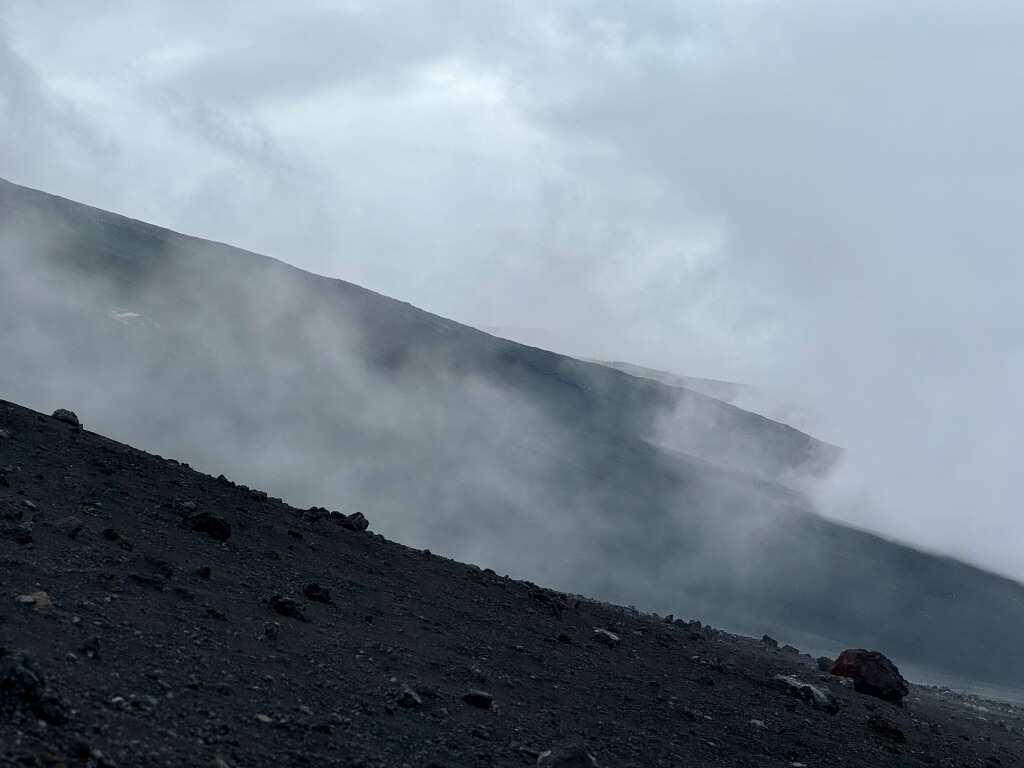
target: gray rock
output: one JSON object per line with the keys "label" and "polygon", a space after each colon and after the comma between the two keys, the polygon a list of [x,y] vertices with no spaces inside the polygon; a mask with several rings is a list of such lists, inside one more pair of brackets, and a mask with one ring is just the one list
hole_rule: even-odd
{"label": "gray rock", "polygon": [[277,613],[283,616],[296,619],[300,621],[306,621],[303,610],[297,601],[278,595],[274,595],[270,600],[270,607]]}
{"label": "gray rock", "polygon": [[472,706],[483,709],[490,709],[493,701],[493,696],[486,692],[478,690],[472,690],[463,697],[463,701]]}
{"label": "gray rock", "polygon": [[54,524],[56,528],[68,538],[75,539],[83,529],[84,523],[80,518],[73,516],[68,516],[56,521]]}
{"label": "gray rock", "polygon": [[58,420],[72,425],[81,428],[81,424],[76,414],[70,410],[64,409],[57,409],[52,413],[52,417]]}
{"label": "gray rock", "polygon": [[537,765],[543,768],[597,768],[598,764],[593,756],[580,745],[571,745],[563,747],[558,747],[544,752],[538,757]]}
{"label": "gray rock", "polygon": [[26,652],[14,652],[0,656],[0,709],[17,709],[34,706],[41,701],[45,686],[45,680]]}
{"label": "gray rock", "polygon": [[805,682],[794,676],[776,675],[772,680],[773,685],[811,704],[816,708],[831,714],[836,714],[839,710],[839,703],[830,692],[817,686]]}
{"label": "gray rock", "polygon": [[398,700],[399,705],[407,709],[418,707],[422,705],[422,699],[413,689],[406,685],[403,688]]}

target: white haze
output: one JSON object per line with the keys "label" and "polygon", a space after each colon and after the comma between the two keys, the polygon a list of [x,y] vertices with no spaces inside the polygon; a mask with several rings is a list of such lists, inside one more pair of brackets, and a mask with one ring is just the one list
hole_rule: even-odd
{"label": "white haze", "polygon": [[[238,294],[222,247],[184,239],[159,255],[155,272],[134,280],[129,303],[106,275],[53,267],[95,238],[100,243],[111,231],[95,219],[68,229],[31,215],[0,233],[0,397],[46,412],[71,406],[90,430],[275,494],[298,507],[321,506],[366,514],[374,530],[398,541],[554,587],[667,612],[684,613],[723,623],[740,619],[699,598],[702,580],[758,568],[758,553],[772,537],[786,538],[795,523],[788,498],[759,500],[748,491],[697,480],[682,493],[649,488],[637,499],[627,479],[625,495],[616,496],[617,472],[593,462],[600,451],[558,425],[515,386],[499,386],[432,352],[416,353],[397,370],[381,369],[374,361],[381,353],[343,300],[328,302],[309,289],[310,281],[284,265],[245,269],[244,293]],[[718,463],[769,478],[779,474],[736,433],[723,443],[715,409],[703,400],[666,415],[666,423],[685,422],[685,433],[699,436],[698,445],[675,429],[650,436],[670,449],[717,455]],[[583,434],[584,439],[622,441],[621,451],[633,451],[623,433]],[[139,313],[139,325],[122,325],[109,314],[128,310]],[[757,618],[746,631],[760,630],[771,619]],[[165,309],[170,296],[188,304]]]}
{"label": "white haze", "polygon": [[848,460],[822,498],[827,514],[1024,579],[1018,548],[1024,521],[1017,513],[1024,414],[1015,401],[1024,384],[1019,190],[1024,174],[1022,103],[1015,95],[1024,74],[1024,6],[1013,2],[822,2],[815,0],[656,2],[409,2],[203,2],[0,2],[0,176],[183,231],[268,253],[305,269],[343,278],[469,324],[537,329],[560,351],[805,393],[823,418],[816,435],[848,448]]}

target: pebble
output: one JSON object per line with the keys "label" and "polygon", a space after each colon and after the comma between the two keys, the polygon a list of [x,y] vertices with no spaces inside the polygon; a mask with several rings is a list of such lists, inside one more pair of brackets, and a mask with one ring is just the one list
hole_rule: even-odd
{"label": "pebble", "polygon": [[463,696],[463,701],[475,707],[483,709],[490,709],[493,701],[493,696],[486,692],[478,690],[472,690]]}

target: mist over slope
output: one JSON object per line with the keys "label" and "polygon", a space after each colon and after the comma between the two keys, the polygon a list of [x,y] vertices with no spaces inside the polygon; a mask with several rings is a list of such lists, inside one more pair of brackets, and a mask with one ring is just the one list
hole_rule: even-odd
{"label": "mist over slope", "polygon": [[1024,664],[1015,651],[1024,627],[1024,588],[1013,582],[822,520],[795,488],[794,479],[827,470],[838,450],[789,427],[686,389],[503,340],[341,281],[311,275],[269,258],[185,236],[3,182],[0,197],[0,396],[46,412],[64,406],[112,437],[273,492],[298,506],[329,502],[342,511],[365,511],[376,530],[399,541],[570,590],[666,613],[692,616],[755,635],[767,630],[828,652],[851,646],[878,647],[914,666],[1024,687]]}

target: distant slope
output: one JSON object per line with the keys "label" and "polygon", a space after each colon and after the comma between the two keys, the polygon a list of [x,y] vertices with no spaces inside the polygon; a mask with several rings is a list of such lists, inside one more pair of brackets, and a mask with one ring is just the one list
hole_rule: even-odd
{"label": "distant slope", "polygon": [[[767,388],[720,380],[680,375],[620,361],[595,361],[637,377],[655,380],[667,385],[686,388],[803,431],[814,431],[813,427],[818,418],[811,408],[805,403],[801,403],[795,395]],[[822,448],[825,453],[838,453],[837,449],[823,444]]]}
{"label": "distant slope", "polygon": [[824,471],[836,450],[798,431],[699,393],[494,337],[342,281],[315,276],[263,256],[182,235],[11,184],[0,185],[0,396],[46,411],[70,406],[91,426],[116,438],[270,490],[299,506],[329,502],[346,511],[365,509],[385,535],[498,570],[660,612],[693,615],[747,632],[800,632],[819,637],[823,646],[869,645],[936,671],[1024,686],[1024,662],[1015,651],[1024,630],[1024,589],[1012,582],[824,521],[787,482],[795,476]]}

